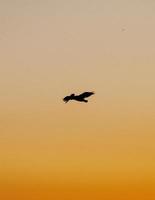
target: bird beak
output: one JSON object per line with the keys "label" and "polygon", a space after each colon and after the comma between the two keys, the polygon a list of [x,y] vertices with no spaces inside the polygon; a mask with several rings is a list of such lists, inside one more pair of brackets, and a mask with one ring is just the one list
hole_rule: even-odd
{"label": "bird beak", "polygon": [[68,101],[67,101],[63,99],[63,100],[66,104]]}

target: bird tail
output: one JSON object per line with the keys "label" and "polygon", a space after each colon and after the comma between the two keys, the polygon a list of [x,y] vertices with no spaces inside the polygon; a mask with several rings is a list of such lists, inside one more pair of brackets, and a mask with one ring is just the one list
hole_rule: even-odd
{"label": "bird tail", "polygon": [[84,99],[83,101],[86,103],[89,101]]}

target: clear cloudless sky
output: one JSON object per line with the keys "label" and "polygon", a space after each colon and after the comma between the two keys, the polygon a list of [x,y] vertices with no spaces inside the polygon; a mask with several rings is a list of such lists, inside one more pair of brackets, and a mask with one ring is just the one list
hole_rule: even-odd
{"label": "clear cloudless sky", "polygon": [[[155,199],[155,64],[155,0],[149,0],[12,0],[0,0],[0,199],[7,200],[52,200],[85,200],[89,199],[104,200],[151,200]],[[84,91],[96,91],[95,95],[90,98],[88,104],[73,102],[64,105],[62,98],[71,93],[80,93]]]}

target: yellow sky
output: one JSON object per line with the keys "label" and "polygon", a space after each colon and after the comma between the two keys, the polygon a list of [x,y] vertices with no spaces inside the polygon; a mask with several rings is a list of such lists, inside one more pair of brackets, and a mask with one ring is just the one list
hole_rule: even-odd
{"label": "yellow sky", "polygon": [[[64,0],[30,0],[0,0],[0,95],[0,184],[1,188],[0,199],[36,199],[40,200],[47,199],[63,200],[92,199],[126,200],[130,199],[151,200],[155,198],[154,188],[155,184],[155,148],[154,144],[155,138],[155,103],[155,51],[155,43],[154,39],[155,31],[155,2],[151,0],[94,0]],[[61,100],[64,96],[74,92],[79,93],[84,91],[96,91],[95,95],[91,97],[88,104],[81,104],[75,101],[65,105]]]}

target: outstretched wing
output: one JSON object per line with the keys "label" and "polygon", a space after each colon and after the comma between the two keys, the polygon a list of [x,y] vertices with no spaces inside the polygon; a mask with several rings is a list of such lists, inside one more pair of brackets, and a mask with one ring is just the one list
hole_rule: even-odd
{"label": "outstretched wing", "polygon": [[86,98],[90,96],[96,94],[93,92],[85,92],[81,94],[80,93],[79,97],[84,98]]}
{"label": "outstretched wing", "polygon": [[67,96],[63,98],[63,100],[66,104],[71,98],[70,96]]}

